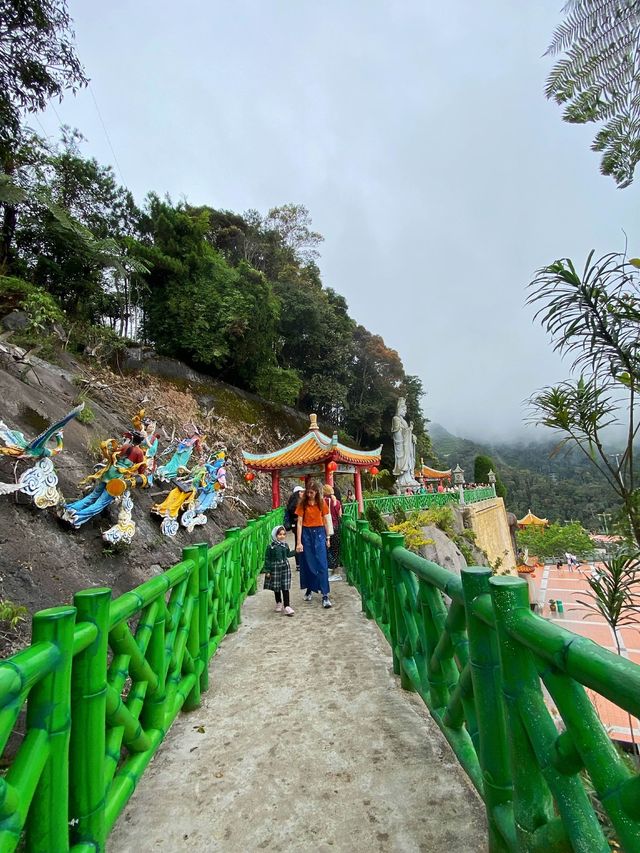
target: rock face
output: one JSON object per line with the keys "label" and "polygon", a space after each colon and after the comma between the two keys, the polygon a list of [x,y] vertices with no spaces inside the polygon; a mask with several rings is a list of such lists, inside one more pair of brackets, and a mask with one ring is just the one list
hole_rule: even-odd
{"label": "rock face", "polygon": [[433,544],[424,545],[420,549],[420,555],[429,560],[459,575],[461,573],[461,569],[467,566],[465,559],[461,552],[454,542],[446,536],[446,534],[434,525],[429,525],[422,528],[425,538],[433,540]]}
{"label": "rock face", "polygon": [[1,322],[2,326],[5,330],[16,331],[24,329],[29,325],[30,321],[28,315],[23,311],[15,310],[3,317]]}

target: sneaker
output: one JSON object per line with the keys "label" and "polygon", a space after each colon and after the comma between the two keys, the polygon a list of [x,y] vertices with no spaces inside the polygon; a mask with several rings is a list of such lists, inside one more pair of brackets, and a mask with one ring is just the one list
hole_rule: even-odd
{"label": "sneaker", "polygon": [[305,601],[311,601],[312,599],[313,593],[311,592],[307,592],[303,597]]}
{"label": "sneaker", "polygon": [[283,605],[281,602],[277,602],[275,606],[275,612],[282,612],[283,610]]}
{"label": "sneaker", "polygon": [[322,604],[323,608],[327,609],[332,607],[332,603],[327,595],[326,597],[323,597]]}
{"label": "sneaker", "polygon": [[293,616],[295,612],[294,609],[290,606],[285,606],[284,611],[285,615],[289,616]]}

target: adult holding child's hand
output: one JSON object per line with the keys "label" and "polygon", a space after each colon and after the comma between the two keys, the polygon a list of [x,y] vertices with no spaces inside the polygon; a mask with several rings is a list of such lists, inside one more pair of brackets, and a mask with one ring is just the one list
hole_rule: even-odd
{"label": "adult holding child's hand", "polygon": [[329,591],[327,549],[330,543],[330,509],[315,481],[310,481],[307,485],[303,496],[295,512],[297,517],[296,536],[296,552],[300,554],[300,587],[305,590],[304,600],[311,601],[314,592],[320,592],[322,596],[322,604],[324,608],[330,608],[332,604],[329,598]]}

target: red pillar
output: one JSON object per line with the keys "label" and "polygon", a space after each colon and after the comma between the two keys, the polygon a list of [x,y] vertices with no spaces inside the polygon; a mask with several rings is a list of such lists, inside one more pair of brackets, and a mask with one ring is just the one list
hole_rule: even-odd
{"label": "red pillar", "polygon": [[364,506],[362,493],[361,474],[360,469],[356,468],[355,474],[354,476],[355,494],[356,501],[358,505],[358,509],[360,514],[364,514]]}
{"label": "red pillar", "polygon": [[277,509],[280,505],[280,475],[279,471],[273,471],[271,475],[272,477],[272,509]]}
{"label": "red pillar", "polygon": [[334,472],[328,468],[330,463],[329,461],[325,463],[325,484],[332,486],[334,485]]}

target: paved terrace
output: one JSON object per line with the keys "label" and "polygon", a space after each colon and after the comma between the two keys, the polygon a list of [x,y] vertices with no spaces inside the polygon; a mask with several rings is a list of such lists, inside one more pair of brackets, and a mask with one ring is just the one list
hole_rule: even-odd
{"label": "paved terrace", "polygon": [[301,590],[291,590],[296,616],[289,618],[273,612],[273,594],[262,591],[246,600],[239,632],[228,636],[211,662],[211,683],[199,710],[179,716],[118,822],[108,844],[109,853],[246,851],[459,851],[469,853],[487,850],[484,807],[419,698],[401,690],[393,673],[389,647],[373,622],[364,618],[356,591],[343,582],[333,584],[334,609],[323,612],[318,595],[312,603],[303,602]]}
{"label": "paved terrace", "polygon": [[[534,599],[539,603],[539,614],[575,633],[588,638],[612,651],[617,652],[613,631],[600,615],[585,607],[583,603],[593,601],[586,578],[593,569],[592,564],[582,563],[578,569],[571,571],[563,564],[559,570],[552,564],[537,569],[532,582],[535,588]],[[600,718],[613,739],[630,742],[629,717],[624,711],[590,689],[589,694]],[[618,631],[622,656],[640,665],[640,615],[636,623],[627,625]],[[563,602],[563,614],[550,609],[549,601],[559,599]],[[640,721],[633,719],[634,733],[636,741],[640,740]],[[635,602],[640,606],[640,595]]]}

